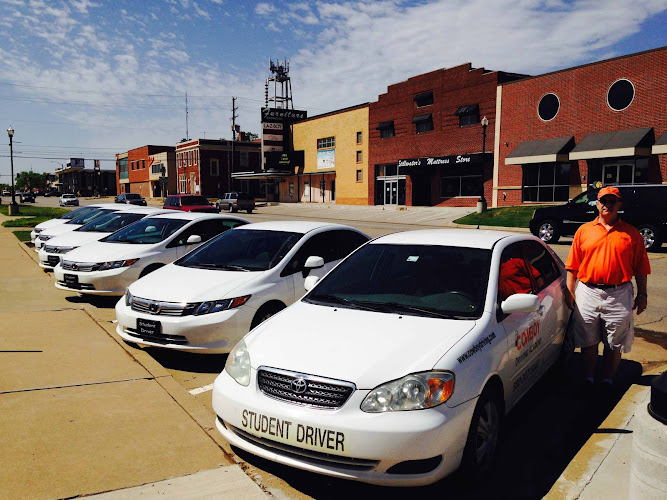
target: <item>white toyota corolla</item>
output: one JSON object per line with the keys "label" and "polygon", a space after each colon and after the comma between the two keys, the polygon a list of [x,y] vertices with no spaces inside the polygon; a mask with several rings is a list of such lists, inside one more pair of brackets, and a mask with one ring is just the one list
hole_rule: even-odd
{"label": "white toyota corolla", "polygon": [[61,235],[79,228],[88,223],[98,218],[113,212],[121,210],[124,211],[130,209],[129,205],[123,204],[107,203],[97,205],[92,210],[79,213],[74,217],[66,221],[62,224],[52,226],[41,231],[37,236],[34,242],[35,246],[35,251],[39,251],[44,244],[52,238]]}
{"label": "white toyota corolla", "polygon": [[133,283],[116,306],[117,333],[125,340],[141,344],[194,352],[216,353],[229,351],[249,330],[303,296],[306,276],[323,276],[347,255],[369,239],[365,234],[348,226],[319,222],[291,221],[251,224],[225,233],[171,264]]}
{"label": "white toyota corolla", "polygon": [[[123,295],[127,287],[134,281],[182,256],[203,242],[223,232],[249,222],[241,218],[232,216],[202,213],[173,212],[148,217],[129,225],[102,239],[71,251],[63,261],[54,268],[55,286],[60,289],[94,295]],[[133,205],[124,205],[129,211]]]}
{"label": "white toyota corolla", "polygon": [[52,269],[62,260],[64,255],[73,250],[84,245],[101,239],[120,229],[148,216],[169,212],[160,208],[150,207],[137,207],[132,209],[112,212],[95,219],[79,228],[49,239],[38,251],[39,265],[45,269]]}
{"label": "white toyota corolla", "polygon": [[[562,296],[565,274],[562,262],[544,243],[532,236],[481,230],[443,229],[390,234],[371,241],[347,257],[300,300],[251,331],[229,354],[224,370],[215,382],[212,396],[217,428],[231,444],[272,461],[322,474],[384,485],[422,485],[434,482],[462,466],[475,475],[486,472],[493,460],[504,416],[559,356],[569,313]],[[316,278],[306,279],[306,288],[311,288]]]}

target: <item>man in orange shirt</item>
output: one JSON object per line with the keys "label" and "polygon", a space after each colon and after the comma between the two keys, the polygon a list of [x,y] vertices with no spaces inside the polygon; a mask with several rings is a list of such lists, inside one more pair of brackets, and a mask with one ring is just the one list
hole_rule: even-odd
{"label": "man in orange shirt", "polygon": [[[651,271],[643,239],[637,229],[619,218],[618,212],[622,205],[622,199],[618,188],[609,186],[600,189],[596,204],[599,214],[597,219],[581,226],[577,231],[565,266],[568,271],[566,301],[575,316],[573,322],[575,346],[581,348],[584,370],[583,392],[587,394],[593,390],[599,342],[604,343],[602,379],[602,390],[609,390],[623,352],[630,352],[634,336],[634,326],[633,309],[637,309],[637,314],[641,314],[647,307],[647,276]],[[637,294],[635,298],[632,280],[634,275],[637,286]]]}

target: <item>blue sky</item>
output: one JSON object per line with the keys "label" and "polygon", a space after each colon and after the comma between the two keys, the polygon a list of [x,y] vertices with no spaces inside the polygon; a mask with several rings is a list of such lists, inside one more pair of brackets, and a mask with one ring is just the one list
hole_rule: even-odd
{"label": "blue sky", "polygon": [[[102,160],[102,168],[114,168],[114,154],[148,144],[174,145],[186,135],[185,97],[188,93],[188,134],[190,138],[230,138],[232,96],[237,96],[237,121],[243,130],[260,133],[260,110],[264,102],[264,83],[269,74],[269,59],[289,60],[295,108],[307,110],[310,116],[376,99],[388,86],[425,72],[470,62],[475,67],[534,75],[667,45],[667,0],[435,0],[293,1],[183,0],[0,0],[0,126],[14,128],[15,172],[32,169],[39,172],[52,171],[71,157]],[[0,144],[0,182],[9,182],[8,137]]]}

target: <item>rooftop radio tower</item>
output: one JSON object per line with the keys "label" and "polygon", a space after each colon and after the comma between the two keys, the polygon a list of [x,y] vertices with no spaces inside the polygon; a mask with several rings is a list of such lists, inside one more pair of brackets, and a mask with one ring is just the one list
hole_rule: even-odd
{"label": "rooftop radio tower", "polygon": [[[294,109],[293,105],[291,83],[289,75],[289,61],[285,60],[282,62],[279,61],[275,63],[270,59],[270,70],[272,74],[266,81],[265,86],[265,103],[267,108],[270,107],[281,109]],[[273,95],[269,98],[269,88],[273,83]]]}

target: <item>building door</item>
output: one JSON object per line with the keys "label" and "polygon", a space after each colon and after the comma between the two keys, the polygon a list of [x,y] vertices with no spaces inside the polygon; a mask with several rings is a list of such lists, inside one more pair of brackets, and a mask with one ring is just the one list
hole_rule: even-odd
{"label": "building door", "polygon": [[398,180],[385,180],[384,185],[385,190],[384,205],[398,205]]}
{"label": "building door", "polygon": [[629,162],[621,162],[615,163],[605,164],[603,168],[603,181],[605,185],[616,184],[633,184],[634,174],[634,164]]}
{"label": "building door", "polygon": [[190,194],[195,194],[196,190],[196,178],[195,173],[190,173]]}

